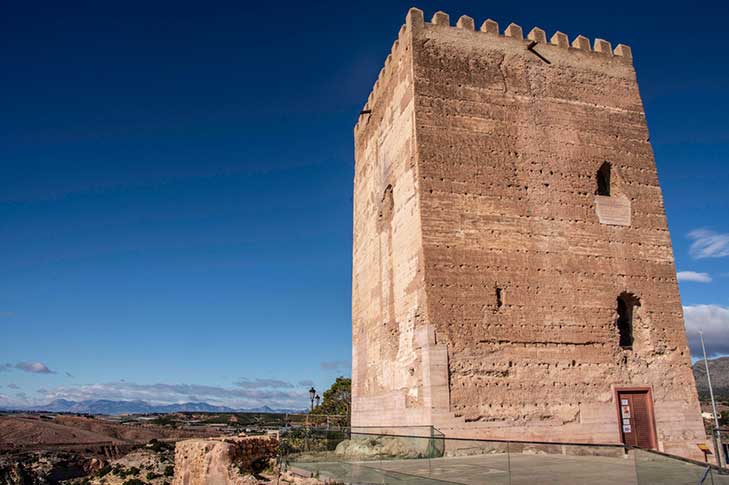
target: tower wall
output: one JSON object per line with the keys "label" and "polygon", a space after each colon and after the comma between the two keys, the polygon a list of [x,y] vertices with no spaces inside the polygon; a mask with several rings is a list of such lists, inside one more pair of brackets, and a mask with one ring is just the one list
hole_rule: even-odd
{"label": "tower wall", "polygon": [[[417,196],[417,167],[415,160],[414,92],[411,47],[408,34],[403,28],[382,70],[355,131],[354,220],[352,302],[353,324],[353,403],[355,423],[369,424],[372,419],[360,417],[379,414],[384,407],[391,411],[387,423],[405,419],[404,408],[410,406],[421,414],[424,407],[421,398],[408,390],[417,388],[422,376],[406,372],[418,360],[413,345],[415,327],[425,321],[423,315],[425,311],[422,264],[422,244],[420,236],[420,200]],[[419,421],[428,421],[423,415]]]}
{"label": "tower wall", "polygon": [[[534,28],[525,40],[520,27],[511,24],[503,33],[489,20],[476,32],[472,18],[462,17],[454,28],[442,12],[426,24],[420,11],[412,9],[381,75],[355,130],[356,148],[353,308],[353,425],[394,425],[431,424],[448,435],[501,439],[619,443],[621,438],[616,389],[641,387],[651,389],[658,449],[695,458],[695,443],[705,440],[687,346],[670,239],[644,113],[629,48],[577,37],[570,48],[565,35],[557,33],[549,43],[543,31]],[[634,312],[632,350],[620,347],[615,303],[620,294],[630,294],[640,301]],[[610,196],[596,195],[596,174],[605,161],[611,165]]]}

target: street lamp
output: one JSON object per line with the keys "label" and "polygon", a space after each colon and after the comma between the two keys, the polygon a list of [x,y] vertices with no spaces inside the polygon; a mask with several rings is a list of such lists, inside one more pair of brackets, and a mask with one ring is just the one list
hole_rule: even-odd
{"label": "street lamp", "polygon": [[319,395],[317,393],[316,397],[315,395],[316,407],[318,407],[320,403],[320,399],[321,399]]}
{"label": "street lamp", "polygon": [[317,395],[315,388],[312,386],[309,391],[310,398],[311,402],[311,409],[313,412],[314,406],[314,402],[315,398]]}

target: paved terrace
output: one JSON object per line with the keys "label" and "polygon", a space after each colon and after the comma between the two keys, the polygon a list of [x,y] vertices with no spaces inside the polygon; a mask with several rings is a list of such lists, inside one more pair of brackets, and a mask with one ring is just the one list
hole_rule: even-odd
{"label": "paved terrace", "polygon": [[[522,485],[563,484],[594,484],[598,485],[635,484],[698,484],[705,469],[697,465],[644,452],[631,452],[627,457],[620,457],[508,454],[497,454],[427,459],[414,459],[348,462],[291,463],[292,468],[302,474],[317,474],[322,479],[331,478],[345,483],[362,484],[407,483],[416,484],[461,484],[466,485],[499,484]],[[729,476],[713,473],[714,485],[729,485]],[[712,477],[708,477],[704,483],[711,484]]]}

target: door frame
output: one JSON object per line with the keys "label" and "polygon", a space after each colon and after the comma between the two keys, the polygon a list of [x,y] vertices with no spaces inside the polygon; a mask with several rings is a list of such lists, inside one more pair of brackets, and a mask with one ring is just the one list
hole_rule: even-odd
{"label": "door frame", "polygon": [[651,444],[651,449],[658,449],[657,430],[655,422],[654,403],[652,393],[652,388],[648,386],[622,386],[614,388],[614,394],[618,423],[618,429],[620,441],[621,443],[625,444],[625,441],[622,429],[622,418],[620,402],[620,392],[631,392],[646,393],[648,402],[648,408]]}

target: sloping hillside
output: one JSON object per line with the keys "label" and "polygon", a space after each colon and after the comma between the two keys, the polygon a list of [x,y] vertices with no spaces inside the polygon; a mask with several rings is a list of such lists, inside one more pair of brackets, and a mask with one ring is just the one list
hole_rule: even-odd
{"label": "sloping hillside", "polygon": [[74,416],[56,416],[52,419],[42,418],[37,415],[9,415],[0,417],[0,446],[5,445],[21,446],[28,445],[114,442],[115,443],[145,443],[153,439],[177,439],[207,436],[210,433],[172,429],[159,426],[148,425],[142,426],[131,426],[109,422],[93,418]]}
{"label": "sloping hillside", "polygon": [[[708,361],[711,378],[715,396],[719,400],[729,400],[729,357],[722,357],[720,358],[712,359]],[[692,367],[699,395],[701,399],[708,399],[709,395],[708,385],[704,361],[700,360],[695,363]]]}
{"label": "sloping hillside", "polygon": [[36,417],[20,417],[2,416],[0,420],[0,443],[9,443],[17,445],[36,444],[80,443],[92,443],[114,441],[120,441],[103,434],[81,429],[77,429],[51,421],[43,420]]}

